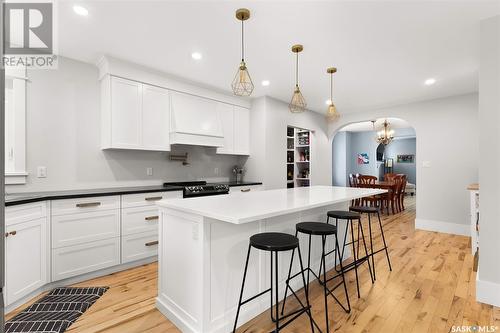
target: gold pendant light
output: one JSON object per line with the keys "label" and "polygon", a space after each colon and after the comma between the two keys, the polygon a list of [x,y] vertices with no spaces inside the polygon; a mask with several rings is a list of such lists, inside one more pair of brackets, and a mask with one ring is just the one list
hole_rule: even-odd
{"label": "gold pendant light", "polygon": [[337,72],[337,70],[335,67],[331,67],[327,69],[327,73],[330,74],[330,103],[327,110],[326,117],[327,121],[334,122],[340,117],[340,114],[338,113],[333,101],[333,74]]}
{"label": "gold pendant light", "polygon": [[250,96],[253,91],[254,86],[247,68],[244,58],[244,22],[250,18],[250,11],[245,8],[241,8],[236,11],[236,17],[241,23],[241,30],[242,36],[241,40],[242,44],[242,59],[231,85],[234,94],[238,96]]}
{"label": "gold pendant light", "polygon": [[296,82],[294,92],[291,101],[289,105],[289,110],[293,113],[300,113],[305,111],[307,105],[305,100],[300,90],[298,82],[298,57],[299,53],[303,51],[303,46],[301,45],[294,45],[291,49],[294,54],[295,52],[296,56]]}

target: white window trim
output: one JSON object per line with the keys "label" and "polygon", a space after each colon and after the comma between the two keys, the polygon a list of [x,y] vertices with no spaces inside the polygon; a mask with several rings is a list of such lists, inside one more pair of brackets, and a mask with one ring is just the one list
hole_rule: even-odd
{"label": "white window trim", "polygon": [[25,68],[20,68],[12,69],[6,68],[5,78],[14,80],[14,92],[15,90],[14,103],[15,107],[14,114],[15,119],[14,120],[15,125],[14,134],[14,144],[10,147],[4,147],[10,155],[11,153],[14,160],[14,169],[5,172],[5,185],[26,184],[28,174],[26,170],[26,92],[27,80],[28,80]]}

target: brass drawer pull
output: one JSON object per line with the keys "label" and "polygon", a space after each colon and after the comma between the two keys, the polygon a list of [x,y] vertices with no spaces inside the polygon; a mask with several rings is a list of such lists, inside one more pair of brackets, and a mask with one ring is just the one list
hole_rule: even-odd
{"label": "brass drawer pull", "polygon": [[99,202],[90,202],[88,203],[78,203],[77,202],[76,207],[81,208],[92,207],[99,206],[102,204]]}
{"label": "brass drawer pull", "polygon": [[252,190],[249,188],[247,189],[241,189],[241,192],[249,192]]}
{"label": "brass drawer pull", "polygon": [[159,218],[158,214],[157,216],[151,216],[145,217],[146,222],[147,221],[158,220]]}
{"label": "brass drawer pull", "polygon": [[158,196],[156,197],[146,197],[145,200],[148,201],[157,201],[162,199],[162,196]]}
{"label": "brass drawer pull", "polygon": [[158,241],[153,241],[145,243],[145,247],[146,245],[147,247],[156,245],[160,242]]}

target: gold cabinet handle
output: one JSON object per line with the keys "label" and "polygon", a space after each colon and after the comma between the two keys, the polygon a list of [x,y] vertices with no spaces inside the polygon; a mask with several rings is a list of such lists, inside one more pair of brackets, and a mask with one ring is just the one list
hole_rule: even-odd
{"label": "gold cabinet handle", "polygon": [[247,189],[241,189],[241,192],[249,192],[252,190],[249,188]]}
{"label": "gold cabinet handle", "polygon": [[99,206],[102,204],[99,202],[89,202],[87,203],[78,203],[77,202],[76,207],[81,208],[92,207]]}
{"label": "gold cabinet handle", "polygon": [[158,196],[156,197],[146,197],[145,200],[148,201],[157,201],[162,199],[162,196]]}
{"label": "gold cabinet handle", "polygon": [[147,247],[156,245],[160,242],[158,241],[153,241],[145,243],[145,247],[146,245]]}
{"label": "gold cabinet handle", "polygon": [[157,215],[155,216],[151,216],[145,217],[146,222],[147,221],[158,220],[159,218],[159,216]]}

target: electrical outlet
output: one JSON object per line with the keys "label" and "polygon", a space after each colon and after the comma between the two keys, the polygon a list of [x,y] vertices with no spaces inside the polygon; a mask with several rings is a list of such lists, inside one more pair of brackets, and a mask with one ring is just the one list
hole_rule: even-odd
{"label": "electrical outlet", "polygon": [[147,169],[146,167],[146,172],[147,176],[152,176],[153,174],[153,168],[149,167]]}
{"label": "electrical outlet", "polygon": [[45,166],[38,166],[37,169],[37,177],[40,178],[46,178],[47,176],[47,171]]}

